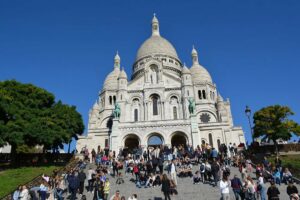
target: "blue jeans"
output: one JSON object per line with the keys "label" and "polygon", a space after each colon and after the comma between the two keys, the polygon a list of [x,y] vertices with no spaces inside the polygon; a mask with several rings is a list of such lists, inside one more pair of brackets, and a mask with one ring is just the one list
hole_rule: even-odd
{"label": "blue jeans", "polygon": [[233,189],[234,195],[236,200],[239,200],[240,196],[240,191],[241,193],[240,189]]}

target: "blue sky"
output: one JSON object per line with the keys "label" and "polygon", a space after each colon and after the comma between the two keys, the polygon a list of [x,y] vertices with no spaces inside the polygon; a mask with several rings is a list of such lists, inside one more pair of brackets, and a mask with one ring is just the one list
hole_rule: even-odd
{"label": "blue sky", "polygon": [[22,82],[35,84],[52,92],[65,103],[76,105],[86,124],[88,119],[88,111],[95,101],[98,93],[101,88],[105,77],[113,68],[113,58],[117,49],[121,57],[121,64],[129,75],[138,49],[144,40],[150,36],[151,32],[150,22],[155,11],[160,22],[160,29],[161,35],[168,39],[175,47],[182,62],[191,65],[190,53],[193,43],[198,50],[200,63],[207,68],[223,97],[230,98],[235,125],[242,125],[249,139],[250,130],[244,113],[245,105],[249,105],[253,111],[272,104],[289,105],[296,114],[293,118],[300,123],[299,91],[300,53],[300,1],[265,0],[239,1],[235,0],[219,1],[173,1],[169,0],[161,1],[157,0],[149,1],[78,1],[74,0],[68,1],[55,0],[51,1],[26,1],[2,0],[0,4],[0,80],[15,79]]}

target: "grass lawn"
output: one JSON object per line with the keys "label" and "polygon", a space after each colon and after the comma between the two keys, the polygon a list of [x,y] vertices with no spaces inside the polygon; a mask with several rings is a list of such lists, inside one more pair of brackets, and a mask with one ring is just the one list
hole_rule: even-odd
{"label": "grass lawn", "polygon": [[[280,155],[280,159],[282,160],[282,165],[283,167],[287,167],[291,170],[292,174],[293,174],[298,178],[300,178],[300,156],[299,154],[297,155]],[[276,156],[272,156],[271,161],[273,164]]]}
{"label": "grass lawn", "polygon": [[47,166],[45,167],[27,167],[12,169],[8,169],[0,172],[0,198],[7,194],[16,188],[17,186],[28,182],[39,175],[45,173],[43,174],[51,175],[54,169],[59,168],[58,166]]}

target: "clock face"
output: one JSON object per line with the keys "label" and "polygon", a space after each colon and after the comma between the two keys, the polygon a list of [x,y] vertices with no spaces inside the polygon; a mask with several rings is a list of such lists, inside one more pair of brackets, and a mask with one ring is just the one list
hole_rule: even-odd
{"label": "clock face", "polygon": [[201,122],[206,123],[208,123],[209,122],[211,117],[210,116],[210,115],[206,113],[202,113],[204,114],[201,114],[200,118]]}

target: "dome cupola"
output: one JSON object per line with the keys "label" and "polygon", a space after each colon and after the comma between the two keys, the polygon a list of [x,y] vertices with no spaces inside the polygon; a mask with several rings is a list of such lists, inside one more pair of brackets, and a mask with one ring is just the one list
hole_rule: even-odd
{"label": "dome cupola", "polygon": [[190,69],[190,73],[191,71],[193,83],[197,84],[199,83],[203,83],[207,82],[212,83],[212,79],[209,73],[204,67],[199,64],[198,58],[198,54],[195,48],[193,47],[191,55],[192,55],[192,59],[193,63],[192,67]]}
{"label": "dome cupola", "polygon": [[136,60],[137,61],[138,61],[143,58],[149,56],[158,55],[163,55],[171,57],[176,59],[179,60],[176,50],[170,42],[164,38],[160,36],[159,27],[159,22],[155,14],[154,15],[152,21],[152,33],[151,37],[146,40],[140,47],[137,53]]}

